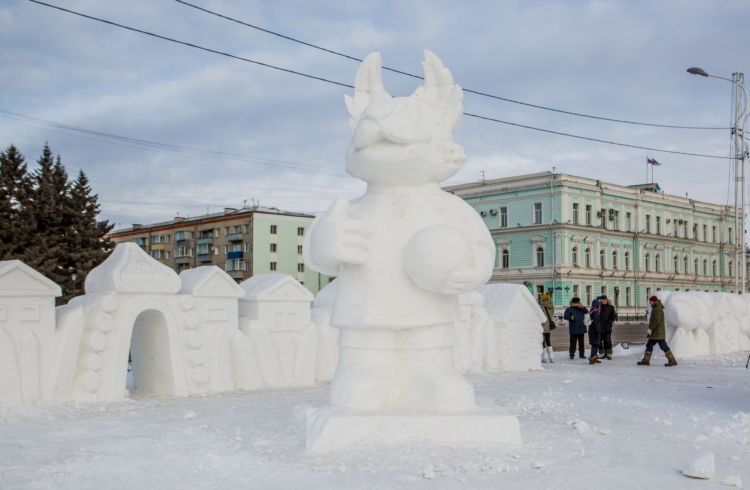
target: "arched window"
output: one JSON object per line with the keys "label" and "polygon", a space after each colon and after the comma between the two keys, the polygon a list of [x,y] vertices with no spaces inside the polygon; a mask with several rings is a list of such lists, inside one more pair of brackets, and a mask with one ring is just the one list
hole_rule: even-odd
{"label": "arched window", "polygon": [[541,267],[544,266],[544,249],[541,247],[537,247],[536,252],[536,263],[537,267]]}
{"label": "arched window", "polygon": [[728,264],[728,273],[729,277],[733,277],[734,273],[734,266],[733,261],[729,261]]}
{"label": "arched window", "polygon": [[505,269],[509,268],[509,250],[507,249],[503,249],[501,255],[502,264],[502,268]]}
{"label": "arched window", "polygon": [[694,267],[693,271],[695,275],[699,274],[699,259],[696,258],[694,261]]}
{"label": "arched window", "polygon": [[679,272],[679,259],[678,255],[674,255],[673,262],[674,272],[677,273]]}
{"label": "arched window", "polygon": [[592,260],[591,254],[591,250],[590,248],[586,248],[585,251],[585,267],[590,268],[591,268],[591,258]]}
{"label": "arched window", "polygon": [[618,269],[618,253],[616,250],[612,252],[612,269]]}
{"label": "arched window", "polygon": [[713,276],[717,276],[717,262],[718,261],[714,260],[712,262],[712,274]]}
{"label": "arched window", "polygon": [[571,259],[573,267],[578,267],[578,248],[573,246],[572,251]]}
{"label": "arched window", "polygon": [[599,254],[600,258],[600,266],[602,269],[606,269],[606,255],[605,250],[601,249]]}
{"label": "arched window", "polygon": [[703,262],[703,275],[708,275],[708,263],[707,259],[704,259]]}
{"label": "arched window", "polygon": [[644,263],[645,269],[646,271],[650,271],[650,254],[648,253],[646,253],[644,259]]}
{"label": "arched window", "polygon": [[625,264],[625,269],[628,270],[630,269],[630,254],[629,252],[625,252],[624,257]]}
{"label": "arched window", "polygon": [[656,254],[655,257],[655,266],[654,268],[656,272],[660,272],[660,266],[661,268],[660,259],[660,254]]}
{"label": "arched window", "polygon": [[683,272],[684,274],[688,274],[689,272],[689,262],[688,257],[689,256],[685,255],[683,261],[684,262],[683,265],[684,268]]}

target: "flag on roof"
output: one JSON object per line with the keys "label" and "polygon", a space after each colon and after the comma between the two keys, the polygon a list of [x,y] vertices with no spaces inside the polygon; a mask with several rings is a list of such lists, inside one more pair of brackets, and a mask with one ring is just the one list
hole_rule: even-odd
{"label": "flag on roof", "polygon": [[647,162],[647,163],[651,165],[658,166],[663,165],[651,157],[648,157]]}

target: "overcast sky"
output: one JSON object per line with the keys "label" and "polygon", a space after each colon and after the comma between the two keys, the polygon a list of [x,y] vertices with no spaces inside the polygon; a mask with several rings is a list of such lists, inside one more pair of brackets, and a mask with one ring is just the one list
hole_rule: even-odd
{"label": "overcast sky", "polygon": [[[3,0],[0,9],[0,147],[16,144],[33,170],[46,141],[73,177],[83,168],[102,204],[102,217],[121,227],[207,213],[254,203],[292,211],[313,212],[324,210],[337,196],[357,197],[365,185],[345,174],[344,159],[350,135],[344,97],[352,89],[163,40],[23,0]],[[356,58],[380,50],[384,66],[420,75],[424,48],[435,51],[461,87],[528,104],[607,118],[659,124],[727,128],[732,125],[733,85],[723,80],[691,76],[685,70],[693,65],[730,78],[733,72],[750,71],[748,33],[750,2],[744,1],[431,1],[265,1],[189,0],[193,4],[237,20]],[[727,191],[733,176],[729,131],[661,128],[573,116],[465,92],[464,111],[524,126],[644,147],[723,157],[705,158],[600,143],[464,116],[454,140],[464,147],[469,160],[449,184],[552,170],[625,185],[644,183],[648,156],[662,162],[653,175],[665,192],[711,202],[734,204]],[[235,56],[351,85],[359,62],[260,31],[170,0],[48,0],[53,5]],[[385,88],[394,96],[409,96],[421,80],[384,71]]]}

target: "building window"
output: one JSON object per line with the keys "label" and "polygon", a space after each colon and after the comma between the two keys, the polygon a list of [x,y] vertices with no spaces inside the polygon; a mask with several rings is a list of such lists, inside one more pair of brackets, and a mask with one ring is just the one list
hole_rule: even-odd
{"label": "building window", "polygon": [[579,285],[575,284],[574,283],[572,291],[574,297],[579,297]]}
{"label": "building window", "polygon": [[270,246],[270,252],[277,252],[277,244],[275,243],[271,243]]}
{"label": "building window", "polygon": [[505,206],[501,207],[500,208],[500,227],[505,228],[507,228],[508,224],[508,208]]}
{"label": "building window", "polygon": [[297,230],[297,235],[300,236],[304,236],[305,231],[304,227],[298,227]]}
{"label": "building window", "polygon": [[612,269],[617,270],[618,268],[618,253],[616,250],[612,252]]}
{"label": "building window", "polygon": [[591,259],[592,261],[591,253],[591,249],[587,247],[584,254],[585,256],[585,267],[587,268],[591,268]]}
{"label": "building window", "polygon": [[271,225],[270,226],[270,234],[277,234],[277,225],[273,224]]}
{"label": "building window", "polygon": [[572,264],[575,268],[579,266],[578,259],[578,248],[573,246],[572,250],[572,254],[571,256],[572,260]]}
{"label": "building window", "polygon": [[704,259],[703,262],[703,275],[708,275],[708,263],[707,259]]}
{"label": "building window", "polygon": [[544,286],[542,285],[538,285],[536,286],[537,290],[537,298],[540,299],[541,295],[544,294]]}
{"label": "building window", "polygon": [[509,250],[505,249],[504,248],[501,255],[502,259],[502,268],[504,269],[508,269],[509,267]]}
{"label": "building window", "polygon": [[728,240],[730,244],[733,244],[734,242],[733,232],[733,228],[729,226],[728,231]]}
{"label": "building window", "polygon": [[544,265],[544,249],[541,247],[537,247],[536,252],[536,263],[537,267],[543,267]]}
{"label": "building window", "polygon": [[591,225],[592,223],[592,205],[586,205],[585,209],[585,213],[586,225]]}
{"label": "building window", "polygon": [[654,268],[656,272],[660,272],[661,268],[660,259],[660,254],[656,254],[655,257],[655,266]]}
{"label": "building window", "polygon": [[675,273],[679,273],[679,259],[678,255],[674,255],[673,262],[673,269]]}
{"label": "building window", "polygon": [[298,262],[297,267],[298,272],[304,272],[304,263],[299,263]]}
{"label": "building window", "polygon": [[610,220],[612,221],[612,225],[611,229],[616,230],[614,231],[619,231],[620,227],[619,218],[619,211],[617,210],[610,210]]}
{"label": "building window", "polygon": [[694,261],[694,267],[693,271],[695,275],[698,275],[699,273],[699,259],[696,258]]}
{"label": "building window", "polygon": [[693,238],[694,240],[698,240],[698,226],[697,224],[693,224]]}
{"label": "building window", "polygon": [[600,291],[602,292],[600,293],[603,297],[603,295],[607,295],[607,287],[606,285],[602,285]]}
{"label": "building window", "polygon": [[717,276],[717,264],[716,260],[713,260],[712,263],[712,274],[713,276]]}
{"label": "building window", "polygon": [[542,203],[534,203],[534,224],[542,224]]}
{"label": "building window", "polygon": [[606,269],[606,254],[604,249],[600,250],[599,257],[600,266],[602,269]]}
{"label": "building window", "polygon": [[625,270],[629,270],[630,268],[630,254],[629,252],[625,252],[624,255],[624,262]]}
{"label": "building window", "polygon": [[712,226],[712,242],[716,243],[717,241],[717,239],[716,226]]}
{"label": "building window", "polygon": [[646,297],[649,298],[651,297],[652,293],[652,289],[651,287],[647,287],[646,290]]}
{"label": "building window", "polygon": [[644,259],[644,263],[645,269],[646,271],[650,271],[650,254],[648,253],[646,253]]}
{"label": "building window", "polygon": [[606,229],[608,227],[606,226],[607,220],[606,209],[602,208],[600,211],[600,225],[601,227]]}
{"label": "building window", "polygon": [[573,203],[573,217],[572,215],[573,220],[572,220],[574,224],[579,224],[579,203]]}
{"label": "building window", "polygon": [[657,235],[661,235],[661,218],[660,216],[656,216],[656,233]]}
{"label": "building window", "polygon": [[729,261],[728,264],[728,273],[729,277],[733,277],[734,273],[734,270],[733,261]]}
{"label": "building window", "polygon": [[703,224],[702,229],[703,227],[703,240],[704,242],[708,241],[708,237],[707,226],[706,224]]}
{"label": "building window", "polygon": [[626,287],[625,292],[625,306],[631,306],[631,287]]}
{"label": "building window", "polygon": [[688,274],[689,272],[689,264],[688,257],[686,254],[683,259],[683,268],[684,268],[683,272],[684,274]]}
{"label": "building window", "polygon": [[632,216],[631,212],[626,212],[625,219],[625,231],[629,231],[628,232],[632,231]]}
{"label": "building window", "polygon": [[651,233],[651,216],[647,214],[646,216],[645,214],[645,232],[647,233]]}
{"label": "building window", "polygon": [[297,248],[298,255],[302,255],[303,253],[303,247],[302,245],[298,245]]}
{"label": "building window", "polygon": [[276,271],[277,269],[277,262],[270,262],[270,267],[269,267],[271,271]]}

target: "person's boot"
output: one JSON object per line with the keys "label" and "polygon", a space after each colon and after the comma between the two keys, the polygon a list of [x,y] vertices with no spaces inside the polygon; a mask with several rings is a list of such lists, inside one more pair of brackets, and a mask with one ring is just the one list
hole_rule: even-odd
{"label": "person's boot", "polygon": [[590,364],[592,365],[597,363],[601,363],[601,362],[598,355],[595,354],[588,358]]}
{"label": "person's boot", "polygon": [[549,357],[549,361],[550,363],[554,363],[553,356],[553,348],[552,346],[548,346],[546,349]]}
{"label": "person's boot", "polygon": [[665,354],[668,360],[668,363],[665,363],[665,366],[676,366],[677,362],[674,356],[671,351],[672,350],[668,350]]}
{"label": "person's boot", "polygon": [[607,349],[606,352],[606,359],[611,360],[612,360],[612,349]]}
{"label": "person's boot", "polygon": [[547,351],[545,347],[544,346],[541,355],[541,362],[543,363],[547,363],[547,359],[546,357]]}
{"label": "person's boot", "polygon": [[645,351],[643,359],[641,361],[637,362],[637,365],[650,365],[650,360],[652,353],[652,351]]}

